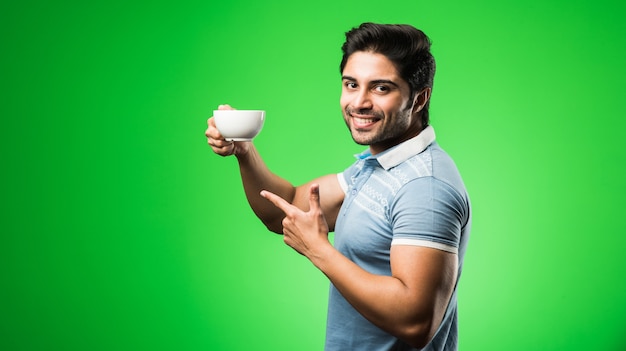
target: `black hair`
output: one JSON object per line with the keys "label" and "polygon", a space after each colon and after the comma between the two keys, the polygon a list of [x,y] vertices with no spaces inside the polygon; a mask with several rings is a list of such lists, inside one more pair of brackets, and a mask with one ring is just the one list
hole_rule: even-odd
{"label": "black hair", "polygon": [[[377,24],[367,22],[345,33],[346,40],[342,47],[343,55],[339,72],[343,72],[348,59],[353,53],[360,51],[368,51],[381,54],[388,58],[395,66],[402,78],[408,82],[411,90],[411,97],[429,86],[432,90],[436,66],[434,58],[430,51],[431,42],[424,32],[410,25],[400,24]],[[422,127],[426,127],[429,122],[429,115],[428,110],[430,99],[421,111]]]}

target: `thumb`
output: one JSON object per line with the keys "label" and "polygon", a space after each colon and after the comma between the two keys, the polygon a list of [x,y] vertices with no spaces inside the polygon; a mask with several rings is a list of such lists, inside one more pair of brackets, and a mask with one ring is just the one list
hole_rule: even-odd
{"label": "thumb", "polygon": [[310,195],[309,200],[310,210],[319,210],[321,209],[320,200],[319,188],[319,184],[312,184],[310,188]]}
{"label": "thumb", "polygon": [[223,104],[218,106],[218,110],[236,110],[228,104]]}

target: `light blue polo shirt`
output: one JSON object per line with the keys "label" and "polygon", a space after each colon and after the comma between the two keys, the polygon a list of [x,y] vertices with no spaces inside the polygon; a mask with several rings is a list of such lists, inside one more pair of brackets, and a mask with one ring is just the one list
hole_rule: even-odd
{"label": "light blue polo shirt", "polygon": [[[470,202],[463,182],[454,162],[436,143],[434,130],[430,125],[417,136],[379,154],[372,155],[367,151],[357,156],[357,161],[338,176],[345,198],[338,216],[335,228],[334,247],[369,273],[390,276],[390,246],[395,245],[412,245],[429,247],[458,254],[459,260],[457,283],[460,276],[471,225]],[[325,347],[325,351],[366,350],[413,350],[412,348],[372,324],[356,311],[331,284]],[[457,350],[457,297],[456,286],[440,327],[431,342],[424,350]]]}

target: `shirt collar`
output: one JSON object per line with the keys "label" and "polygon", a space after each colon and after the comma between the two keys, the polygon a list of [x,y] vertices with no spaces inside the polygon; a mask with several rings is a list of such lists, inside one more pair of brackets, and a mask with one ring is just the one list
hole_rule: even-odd
{"label": "shirt collar", "polygon": [[433,126],[428,126],[423,130],[418,135],[376,155],[372,156],[369,150],[368,150],[356,156],[360,159],[371,158],[376,159],[382,167],[386,170],[396,166],[414,156],[424,151],[429,145],[435,141],[435,134]]}

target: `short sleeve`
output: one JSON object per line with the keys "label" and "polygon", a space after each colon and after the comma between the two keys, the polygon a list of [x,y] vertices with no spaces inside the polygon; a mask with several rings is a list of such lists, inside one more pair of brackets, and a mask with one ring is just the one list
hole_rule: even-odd
{"label": "short sleeve", "polygon": [[395,198],[391,210],[391,216],[393,232],[392,245],[409,245],[430,247],[457,254],[460,245],[461,233],[469,215],[469,205],[467,199],[454,188],[448,184],[433,177],[423,177],[413,180],[402,187]]}
{"label": "short sleeve", "polygon": [[337,174],[337,178],[342,189],[344,194],[348,192],[350,188],[353,184],[353,180],[359,172],[363,165],[362,160],[358,160],[342,172]]}
{"label": "short sleeve", "polygon": [[341,188],[345,195],[348,191],[348,184],[343,172],[337,174],[337,178]]}

